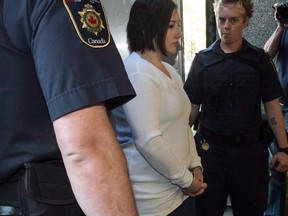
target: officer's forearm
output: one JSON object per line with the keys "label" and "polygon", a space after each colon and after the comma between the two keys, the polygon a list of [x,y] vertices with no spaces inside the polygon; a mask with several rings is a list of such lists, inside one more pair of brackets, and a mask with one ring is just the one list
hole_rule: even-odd
{"label": "officer's forearm", "polygon": [[287,138],[286,133],[284,120],[282,112],[280,106],[279,100],[277,99],[275,99],[264,104],[266,115],[272,130],[279,144],[279,147],[284,148],[288,147]]}
{"label": "officer's forearm", "polygon": [[135,216],[137,215],[133,196],[131,187],[128,176],[128,172],[126,168],[126,162],[124,156],[119,148],[119,144],[111,145],[102,143],[103,147],[95,148],[83,152],[83,154],[71,156],[65,159],[65,164],[71,184],[77,200],[80,206],[87,216],[100,215],[110,215]]}
{"label": "officer's forearm", "polygon": [[195,122],[199,114],[199,107],[200,107],[199,105],[191,104],[191,111],[189,120],[189,124],[190,126],[194,125]]}
{"label": "officer's forearm", "polygon": [[74,112],[57,120],[53,123],[58,143],[76,199],[84,212],[87,216],[94,215],[112,215],[133,216],[137,215],[135,203],[129,179],[125,157],[117,140],[109,120],[104,106],[95,106]]}

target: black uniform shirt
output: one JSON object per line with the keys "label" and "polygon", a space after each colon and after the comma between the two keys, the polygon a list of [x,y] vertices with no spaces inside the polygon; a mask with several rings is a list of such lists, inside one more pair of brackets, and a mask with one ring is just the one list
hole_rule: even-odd
{"label": "black uniform shirt", "polygon": [[225,54],[220,46],[220,40],[217,41],[208,48],[198,53],[193,61],[186,83],[184,87],[190,99],[191,103],[201,105],[201,110],[199,122],[209,129],[222,134],[227,134],[244,133],[250,131],[259,125],[261,118],[260,106],[261,100],[265,103],[278,97],[283,93],[273,64],[268,54],[261,49],[255,47],[250,44],[244,39],[242,48],[237,52],[229,54]]}
{"label": "black uniform shirt", "polygon": [[108,110],[122,104],[136,95],[128,79],[121,59],[110,33],[105,13],[102,7],[101,1],[87,0],[1,0],[0,5],[0,99],[0,182],[10,177],[27,161],[39,161],[60,158],[60,154],[51,122],[64,115],[79,109],[101,102],[105,102]]}

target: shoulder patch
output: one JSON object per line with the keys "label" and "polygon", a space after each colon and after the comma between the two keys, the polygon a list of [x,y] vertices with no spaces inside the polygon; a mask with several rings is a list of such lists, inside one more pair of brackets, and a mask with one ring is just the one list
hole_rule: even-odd
{"label": "shoulder patch", "polygon": [[94,48],[102,48],[107,46],[110,42],[110,32],[106,15],[104,9],[103,4],[101,0],[63,0],[63,3],[67,10],[74,26],[78,35],[83,42],[87,45]]}

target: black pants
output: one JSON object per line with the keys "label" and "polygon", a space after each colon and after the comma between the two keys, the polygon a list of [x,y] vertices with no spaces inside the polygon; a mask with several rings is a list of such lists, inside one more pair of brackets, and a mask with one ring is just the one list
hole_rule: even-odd
{"label": "black pants", "polygon": [[197,214],[199,216],[223,216],[226,206],[227,197],[230,195],[231,203],[234,216],[263,216],[267,204],[268,188],[269,175],[268,168],[268,155],[267,146],[259,141],[252,143],[240,145],[242,144],[214,142],[208,141],[210,146],[208,150],[200,150],[199,154],[200,154],[204,171],[204,181],[207,182],[208,186],[204,193],[196,198]]}
{"label": "black pants", "polygon": [[21,169],[13,178],[6,182],[0,184],[0,215],[4,215],[43,216],[84,216],[84,215],[75,198],[67,175],[62,161],[56,161],[47,161],[40,163],[25,163],[25,169]]}
{"label": "black pants", "polygon": [[196,215],[195,198],[190,197],[184,201],[180,206],[167,216],[194,216]]}

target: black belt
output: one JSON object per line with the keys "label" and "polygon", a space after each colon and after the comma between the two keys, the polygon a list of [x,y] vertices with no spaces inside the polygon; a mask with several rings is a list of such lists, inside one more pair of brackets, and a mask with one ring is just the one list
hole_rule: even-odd
{"label": "black belt", "polygon": [[250,132],[237,134],[220,134],[213,131],[209,129],[202,125],[199,125],[198,131],[199,131],[201,135],[209,141],[209,140],[213,141],[217,141],[227,143],[231,143],[242,144],[247,143],[261,139],[261,129],[262,128],[258,127]]}
{"label": "black belt", "polygon": [[0,215],[13,216],[11,215],[15,216],[22,215],[21,211],[19,207],[10,206],[0,205]]}

